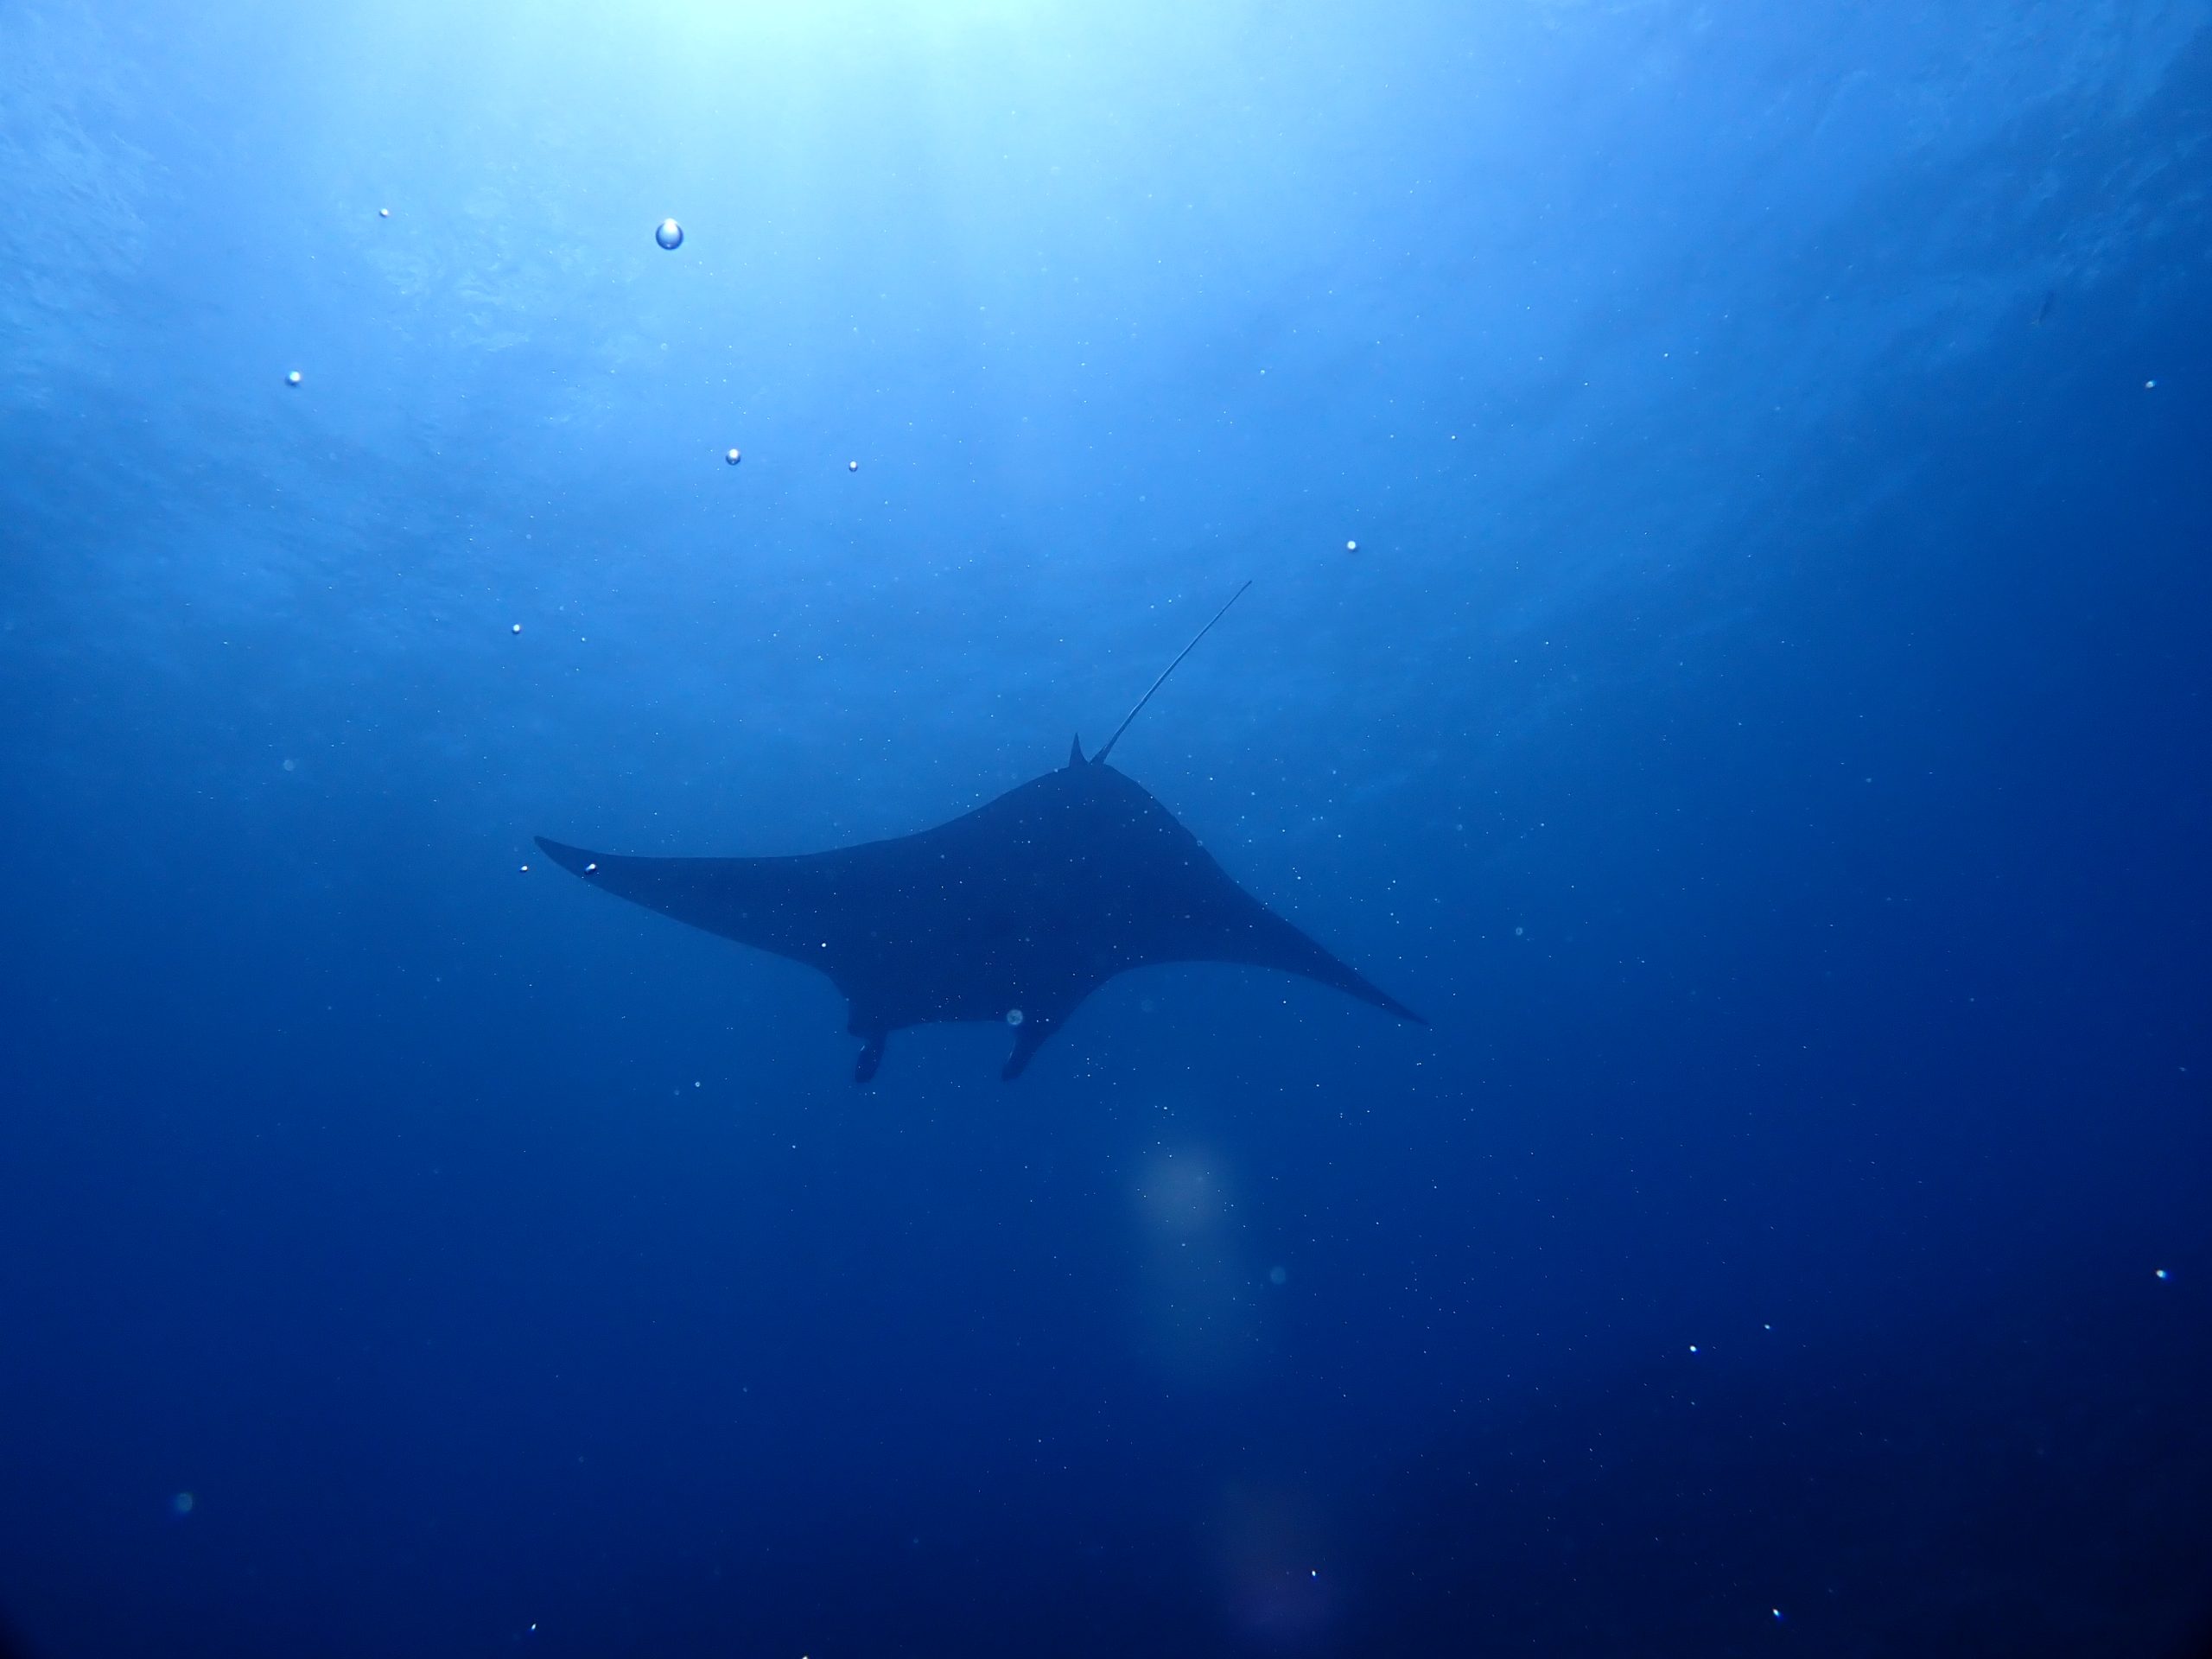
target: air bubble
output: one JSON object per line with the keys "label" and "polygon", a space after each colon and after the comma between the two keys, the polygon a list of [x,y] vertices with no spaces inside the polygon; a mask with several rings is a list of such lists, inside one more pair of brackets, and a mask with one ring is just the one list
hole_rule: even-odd
{"label": "air bubble", "polygon": [[655,239],[661,248],[671,251],[679,248],[684,238],[684,232],[679,223],[672,218],[663,219],[655,231]]}

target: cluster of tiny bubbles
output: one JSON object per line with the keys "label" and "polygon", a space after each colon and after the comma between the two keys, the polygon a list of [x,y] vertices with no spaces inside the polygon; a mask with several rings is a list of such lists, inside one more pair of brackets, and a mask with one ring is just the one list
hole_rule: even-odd
{"label": "cluster of tiny bubbles", "polygon": [[727,451],[724,458],[727,464],[734,467],[739,464],[741,458],[740,450],[734,447]]}
{"label": "cluster of tiny bubbles", "polygon": [[665,250],[672,251],[681,246],[685,234],[679,223],[671,217],[662,220],[655,231],[655,238],[660,247]]}
{"label": "cluster of tiny bubbles", "polygon": [[1024,1021],[1025,1018],[1024,1011],[1018,1007],[1009,1009],[1005,1016],[1007,1024],[1010,1027],[1019,1027]]}
{"label": "cluster of tiny bubbles", "polygon": [[288,372],[285,378],[287,385],[296,387],[302,383],[302,373],[299,371],[294,370]]}

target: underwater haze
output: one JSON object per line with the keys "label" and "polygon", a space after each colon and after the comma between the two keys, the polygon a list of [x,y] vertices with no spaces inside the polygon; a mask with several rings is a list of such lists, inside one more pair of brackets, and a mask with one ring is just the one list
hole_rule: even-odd
{"label": "underwater haze", "polygon": [[[1809,1655],[2181,1656],[2212,1634],[2212,0],[1959,0],[1937,7],[1548,0],[1407,5],[931,3],[0,0],[0,1623],[28,1656]],[[1430,1026],[1258,967],[1154,965],[1109,982],[1008,1082],[1003,1022],[899,1030],[868,1086],[826,978],[589,890],[532,838],[644,856],[795,855],[928,829],[1094,750],[1202,623],[1252,582],[1113,752],[1236,880]]]}

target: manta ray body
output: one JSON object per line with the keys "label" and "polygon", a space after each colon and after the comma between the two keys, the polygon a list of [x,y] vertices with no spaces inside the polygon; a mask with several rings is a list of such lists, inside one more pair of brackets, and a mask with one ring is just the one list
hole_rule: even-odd
{"label": "manta ray body", "polygon": [[615,856],[537,838],[550,857],[593,886],[691,925],[821,969],[849,1001],[849,1031],[861,1040],[855,1081],[871,1080],[893,1030],[940,1021],[1005,1021],[1014,1041],[1001,1076],[1012,1080],[1091,993],[1120,972],[1152,964],[1198,961],[1250,964],[1305,976],[1408,1020],[1427,1021],[1241,888],[1151,793],[1105,760],[1114,743],[1182,658],[1179,655],[1097,754],[1086,760],[1078,739],[1065,764],[956,819],[918,833],[831,851],[784,857],[675,858]]}

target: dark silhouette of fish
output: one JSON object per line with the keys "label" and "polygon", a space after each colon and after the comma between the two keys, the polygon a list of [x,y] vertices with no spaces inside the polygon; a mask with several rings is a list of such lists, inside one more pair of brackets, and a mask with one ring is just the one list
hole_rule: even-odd
{"label": "dark silhouette of fish", "polygon": [[1224,605],[1159,677],[1098,753],[1087,760],[1077,739],[1065,765],[943,825],[902,837],[817,854],[763,858],[658,858],[610,856],[538,837],[537,844],[559,864],[595,887],[711,932],[820,969],[849,1001],[849,1030],[861,1040],[855,1081],[874,1077],[892,1030],[940,1021],[1002,1021],[1013,1027],[1014,1046],[1001,1076],[1012,1080],[1088,995],[1116,975],[1140,966],[1193,960],[1250,964],[1305,976],[1415,1023],[1427,1023],[1243,889],[1154,798],[1105,759],[1136,714],[1230,607]]}

